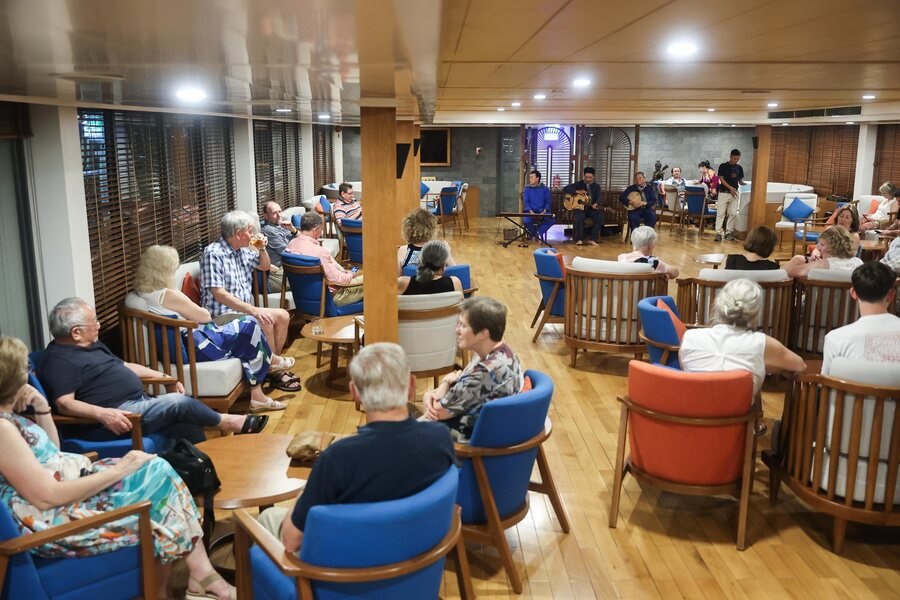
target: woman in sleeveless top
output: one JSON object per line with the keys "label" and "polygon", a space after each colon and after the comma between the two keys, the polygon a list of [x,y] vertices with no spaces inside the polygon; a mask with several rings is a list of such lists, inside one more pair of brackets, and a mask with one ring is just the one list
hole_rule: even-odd
{"label": "woman in sleeveless top", "polygon": [[[168,317],[195,321],[202,325],[193,331],[197,362],[207,362],[236,357],[241,361],[244,377],[251,389],[251,411],[283,410],[287,405],[266,396],[262,389],[261,384],[269,374],[279,376],[293,366],[295,360],[273,354],[256,319],[251,316],[243,316],[221,326],[212,321],[208,310],[197,305],[182,292],[171,286],[179,263],[178,251],[174,247],[153,245],[144,252],[136,273],[134,292],[147,303],[149,312]],[[276,386],[287,391],[300,391],[300,379],[292,378],[285,381],[278,380]]]}
{"label": "woman in sleeveless top", "polygon": [[434,240],[425,244],[422,249],[416,277],[402,276],[398,278],[398,290],[401,295],[416,295],[429,294],[453,291],[463,292],[461,281],[455,276],[444,276],[444,272],[449,253],[447,246],[442,241]]}
{"label": "woman in sleeveless top", "polygon": [[714,323],[712,327],[690,329],[684,333],[679,352],[679,360],[683,370],[690,372],[710,372],[734,370],[748,370],[753,377],[754,394],[759,394],[767,371],[779,371],[798,372],[805,369],[804,361],[777,340],[757,330],[764,303],[764,293],[758,284],[747,279],[737,279],[727,283],[716,297],[714,307]]}
{"label": "woman in sleeveless top", "polygon": [[777,237],[774,231],[765,226],[757,226],[751,230],[744,244],[745,254],[731,254],[727,256],[724,265],[724,269],[733,270],[776,270],[780,268],[777,262],[768,259],[774,249]]}
{"label": "woman in sleeveless top", "polygon": [[[403,275],[403,268],[409,265],[416,267],[419,263],[423,245],[434,238],[437,225],[437,218],[429,211],[421,208],[408,213],[404,218],[402,224],[402,234],[408,245],[399,247],[397,256],[398,264],[398,275]],[[443,242],[447,247],[448,257],[446,263],[448,267],[456,264],[450,256],[450,245]]]}
{"label": "woman in sleeveless top", "polygon": [[[132,451],[120,459],[104,459],[92,463],[85,455],[60,452],[58,435],[47,400],[27,382],[27,348],[19,339],[0,336],[0,448],[0,499],[23,536],[146,500],[151,502],[150,514],[154,551],[159,567],[159,597],[166,597],[170,562],[185,556],[190,576],[187,598],[235,598],[235,590],[216,574],[201,543],[202,531],[199,512],[185,484],[165,460],[140,451]],[[32,550],[36,556],[58,558],[100,555],[139,544],[137,516],[132,516],[51,542]],[[33,408],[35,423],[15,414]]]}
{"label": "woman in sleeveless top", "polygon": [[817,252],[808,257],[800,255],[794,257],[786,264],[785,269],[790,277],[806,277],[810,271],[817,269],[846,270],[852,270],[863,264],[862,260],[854,255],[853,240],[849,232],[842,225],[835,225],[820,235],[816,248]]}

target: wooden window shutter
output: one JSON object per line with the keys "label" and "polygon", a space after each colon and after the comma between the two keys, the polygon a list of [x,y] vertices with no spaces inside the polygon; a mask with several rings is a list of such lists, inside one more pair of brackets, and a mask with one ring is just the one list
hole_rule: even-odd
{"label": "wooden window shutter", "polygon": [[335,182],[333,137],[331,126],[315,124],[313,128],[314,141],[313,146],[314,158],[314,187],[315,193],[319,193],[320,189],[326,184]]}
{"label": "wooden window shutter", "polygon": [[875,160],[871,193],[876,195],[879,187],[885,182],[889,181],[900,184],[900,125],[895,124],[878,125],[878,129],[876,141]]}
{"label": "wooden window shutter", "polygon": [[257,185],[257,204],[261,214],[267,201],[276,201],[284,208],[299,206],[301,201],[300,194],[302,190],[301,141],[299,124],[268,121],[254,121],[254,145]]}

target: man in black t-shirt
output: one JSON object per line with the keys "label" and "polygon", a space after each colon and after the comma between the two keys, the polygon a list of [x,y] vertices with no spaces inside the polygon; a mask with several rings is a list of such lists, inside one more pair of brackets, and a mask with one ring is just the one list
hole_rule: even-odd
{"label": "man in black t-shirt", "polygon": [[426,488],[446,473],[457,460],[448,428],[438,422],[418,422],[409,416],[407,403],[415,398],[416,384],[403,349],[398,345],[390,343],[375,343],[364,347],[350,364],[351,396],[365,407],[366,425],[359,428],[357,434],[337,441],[323,452],[316,460],[304,490],[290,509],[278,507],[268,509],[259,516],[260,523],[283,541],[286,551],[293,553],[299,550],[308,512],[316,505],[344,504],[387,501],[411,496]]}
{"label": "man in black t-shirt", "polygon": [[735,239],[733,235],[735,220],[738,208],[738,200],[739,186],[743,183],[744,175],[743,169],[738,163],[742,153],[737,149],[733,149],[730,154],[729,161],[720,164],[718,168],[719,187],[718,192],[715,241],[721,241],[724,235],[725,239],[731,241]]}
{"label": "man in black t-shirt", "polygon": [[132,427],[127,414],[140,414],[142,434],[159,433],[173,439],[183,438],[196,443],[204,440],[203,427],[216,428],[224,432],[256,433],[264,427],[268,417],[219,414],[199,401],[184,394],[184,388],[180,381],[176,386],[177,392],[154,397],[145,395],[141,377],[164,377],[168,375],[138,364],[128,363],[117,357],[98,339],[100,327],[95,310],[80,298],[68,298],[58,303],[49,314],[49,326],[54,339],[43,353],[36,368],[37,376],[55,409],[62,414],[96,420],[104,426],[78,434],[88,439],[108,439],[128,433]]}

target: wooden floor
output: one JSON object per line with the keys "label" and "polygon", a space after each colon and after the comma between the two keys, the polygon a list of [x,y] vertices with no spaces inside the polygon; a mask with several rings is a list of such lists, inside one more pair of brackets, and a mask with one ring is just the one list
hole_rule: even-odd
{"label": "wooden floor", "polygon": [[[539,299],[531,248],[497,246],[498,219],[473,219],[470,231],[461,236],[449,230],[447,236],[457,263],[470,263],[482,294],[498,298],[510,307],[506,339],[526,366],[550,374],[556,386],[550,415],[555,429],[547,444],[548,458],[572,525],[572,533],[563,535],[545,497],[532,494],[530,516],[506,533],[525,583],[523,598],[745,598],[900,598],[900,530],[849,524],[844,552],[838,557],[830,551],[831,519],[814,515],[785,488],[776,507],[768,505],[768,470],[759,462],[750,507],[747,551],[735,550],[736,501],[726,498],[691,498],[641,489],[631,477],[626,480],[617,530],[607,526],[619,417],[617,397],[625,392],[628,355],[580,354],[577,369],[570,368],[561,325],[549,325],[535,345],[529,325]],[[284,413],[272,413],[268,433],[294,433],[306,430],[353,432],[362,420],[347,396],[328,390],[323,384],[324,368],[316,370],[312,342],[296,338],[287,353],[297,358],[296,372],[302,376],[304,388],[299,394],[275,393],[277,399],[291,399]],[[711,233],[699,241],[695,230],[671,232],[663,225],[655,253],[688,276],[697,274],[702,266],[692,263],[694,255],[719,251],[740,251],[738,243],[713,243]],[[480,598],[514,598],[494,550],[469,545],[475,591]],[[562,227],[551,229],[551,242],[563,253],[610,259],[629,248],[618,238],[605,238],[598,248],[584,248],[561,242]],[[784,382],[768,381],[764,393],[765,417],[769,424],[781,414]],[[459,597],[455,579],[448,571],[442,595],[446,598]],[[768,433],[759,447],[769,448]]]}

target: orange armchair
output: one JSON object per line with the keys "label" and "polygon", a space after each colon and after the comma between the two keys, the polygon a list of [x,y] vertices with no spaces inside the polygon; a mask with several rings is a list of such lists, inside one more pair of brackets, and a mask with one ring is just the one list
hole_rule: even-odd
{"label": "orange armchair", "polygon": [[[759,404],[753,404],[753,386],[751,374],[745,371],[689,373],[632,360],[629,364],[628,395],[619,399],[622,405],[609,527],[616,528],[621,489],[625,475],[630,473],[642,484],[648,484],[673,493],[693,495],[732,495],[739,499],[737,549],[744,550],[749,497],[752,487],[756,449],[755,422],[763,416]],[[626,435],[629,443],[630,455],[625,458]]]}

